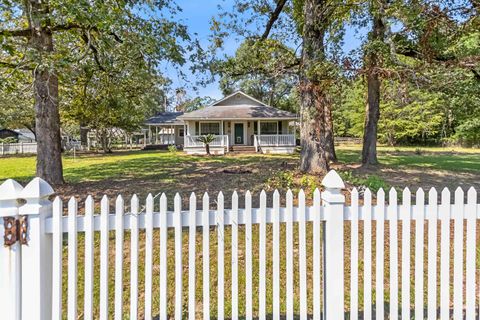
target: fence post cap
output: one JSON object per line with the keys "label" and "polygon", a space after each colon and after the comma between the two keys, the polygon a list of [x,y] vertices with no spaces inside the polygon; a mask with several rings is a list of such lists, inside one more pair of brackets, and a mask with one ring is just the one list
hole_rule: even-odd
{"label": "fence post cap", "polygon": [[30,183],[28,183],[20,194],[20,198],[27,199],[44,199],[55,193],[52,187],[44,180],[36,176]]}
{"label": "fence post cap", "polygon": [[345,185],[342,179],[339,175],[335,170],[330,170],[327,174],[323,179],[321,183],[327,189],[341,189],[345,188]]}
{"label": "fence post cap", "polygon": [[18,182],[12,179],[9,179],[5,181],[0,185],[0,201],[3,200],[15,200],[19,198],[23,188]]}
{"label": "fence post cap", "polygon": [[327,174],[322,181],[322,185],[325,187],[325,191],[321,194],[324,201],[329,204],[342,204],[345,202],[345,198],[341,191],[345,186],[344,182],[335,170],[330,170]]}

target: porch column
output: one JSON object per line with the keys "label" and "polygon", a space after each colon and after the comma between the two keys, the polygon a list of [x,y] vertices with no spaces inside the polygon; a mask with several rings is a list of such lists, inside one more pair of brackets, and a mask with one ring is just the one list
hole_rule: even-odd
{"label": "porch column", "polygon": [[173,145],[175,145],[175,128],[172,124],[171,126],[171,138],[172,136],[171,143]]}
{"label": "porch column", "polygon": [[276,127],[277,136],[276,139],[276,146],[279,146],[279,125],[277,120]]}
{"label": "porch column", "polygon": [[257,121],[258,137],[258,143],[259,141],[258,145],[261,146],[261,142],[260,144],[261,138],[261,124],[260,120]]}
{"label": "porch column", "polygon": [[183,140],[184,138],[183,144],[184,148],[186,146],[187,128],[186,122],[184,122],[184,133]]}
{"label": "porch column", "polygon": [[144,139],[143,144],[144,142],[144,147],[146,147],[147,143],[147,131],[142,132],[144,133]]}
{"label": "porch column", "polygon": [[295,119],[293,129],[293,145],[296,146],[296,133],[297,123]]}

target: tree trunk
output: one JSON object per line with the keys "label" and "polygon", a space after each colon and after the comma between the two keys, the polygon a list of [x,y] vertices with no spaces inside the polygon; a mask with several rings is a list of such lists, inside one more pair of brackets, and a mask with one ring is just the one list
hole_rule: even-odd
{"label": "tree trunk", "polygon": [[[366,107],[365,123],[364,130],[362,156],[362,165],[374,165],[378,164],[377,153],[377,139],[378,123],[380,116],[380,91],[381,83],[379,75],[379,69],[382,63],[381,58],[377,51],[370,48],[370,52],[366,55],[367,75],[368,99]],[[370,42],[385,41],[385,26],[382,20],[381,8],[379,9],[372,9],[373,21],[373,27],[370,36],[371,37]]]}
{"label": "tree trunk", "polygon": [[380,81],[377,74],[369,74],[367,82],[368,88],[368,101],[366,105],[366,111],[363,141],[362,160],[362,164],[367,165],[373,165],[378,164],[376,143],[377,145],[377,134],[378,122],[380,115]]}
{"label": "tree trunk", "polygon": [[[64,184],[61,151],[60,119],[58,106],[59,102],[58,97],[58,78],[54,70],[49,69],[49,66],[40,66],[34,72],[34,85],[35,117],[35,130],[38,143],[36,172],[37,176],[47,181],[51,184]],[[33,46],[41,56],[50,54],[54,51],[53,44],[53,38],[51,32],[45,27],[44,22],[48,27],[48,22],[43,21],[39,18],[48,13],[48,7],[45,1],[34,0],[30,0],[31,11],[32,15],[31,26],[34,31],[30,40]]]}
{"label": "tree trunk", "polygon": [[334,139],[334,126],[332,112],[332,105],[331,101],[328,101],[330,102],[325,104],[325,114],[326,128],[325,126],[326,134],[325,138],[326,140],[326,156],[328,161],[331,162],[336,162],[337,158],[335,150]]}
{"label": "tree trunk", "polygon": [[210,145],[208,144],[205,145],[206,149],[206,153],[207,155],[211,155],[210,152]]}
{"label": "tree trunk", "polygon": [[301,171],[318,174],[324,173],[329,170],[329,161],[335,160],[335,154],[333,140],[333,125],[331,119],[331,100],[328,96],[327,87],[330,84],[325,79],[325,74],[320,74],[315,70],[318,65],[324,63],[326,59],[325,55],[324,38],[325,38],[327,21],[330,17],[326,9],[327,5],[324,1],[318,0],[306,0],[304,6],[303,48],[302,55],[302,71],[300,85],[300,115],[301,119],[300,132],[301,146],[302,146],[300,167]]}
{"label": "tree trunk", "polygon": [[321,89],[315,87],[307,81],[301,85],[301,108],[300,112],[301,120],[300,132],[301,142],[301,157],[300,168],[302,171],[316,174],[323,174],[329,170],[329,166],[326,149],[325,128],[325,114],[325,110],[323,105],[325,97],[322,94]]}
{"label": "tree trunk", "polygon": [[88,144],[88,137],[89,129],[87,128],[81,123],[80,126],[80,138],[81,146],[82,146],[86,147]]}

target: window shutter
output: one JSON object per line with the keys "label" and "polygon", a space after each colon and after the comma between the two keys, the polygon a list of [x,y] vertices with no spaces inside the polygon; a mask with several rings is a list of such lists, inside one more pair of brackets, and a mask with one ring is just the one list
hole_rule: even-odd
{"label": "window shutter", "polygon": [[195,122],[195,135],[200,135],[199,128],[199,122],[197,122],[199,121]]}
{"label": "window shutter", "polygon": [[278,121],[278,134],[282,134],[282,121]]}
{"label": "window shutter", "polygon": [[256,121],[254,121],[254,134],[257,135],[258,133],[258,122]]}

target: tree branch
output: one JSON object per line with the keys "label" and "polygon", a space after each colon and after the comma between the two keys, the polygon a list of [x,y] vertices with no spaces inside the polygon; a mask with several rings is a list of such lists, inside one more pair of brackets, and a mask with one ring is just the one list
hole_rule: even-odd
{"label": "tree branch", "polygon": [[274,24],[278,19],[280,14],[282,11],[286,3],[286,0],[278,0],[277,5],[275,9],[270,15],[269,21],[267,23],[266,28],[261,38],[263,40],[267,39]]}
{"label": "tree branch", "polygon": [[13,37],[27,37],[31,36],[32,32],[32,30],[30,29],[19,29],[17,30],[0,30],[0,36]]}
{"label": "tree branch", "polygon": [[33,68],[26,65],[23,65],[19,63],[18,64],[9,62],[1,61],[0,62],[0,68],[5,68],[14,69],[25,70],[29,71],[34,69]]}
{"label": "tree branch", "polygon": [[82,38],[87,45],[89,47],[93,54],[94,59],[97,65],[101,71],[106,71],[106,70],[100,62],[98,55],[98,51],[97,49],[91,41],[90,37],[85,33],[82,36]]}

